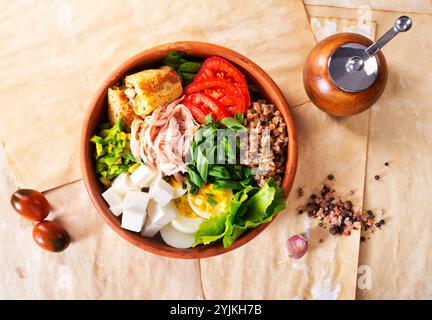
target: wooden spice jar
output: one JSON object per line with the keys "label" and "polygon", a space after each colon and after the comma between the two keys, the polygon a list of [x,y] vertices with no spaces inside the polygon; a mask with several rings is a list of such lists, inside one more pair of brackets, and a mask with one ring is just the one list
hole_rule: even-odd
{"label": "wooden spice jar", "polygon": [[409,17],[403,16],[396,21],[394,26],[375,43],[362,35],[351,33],[342,33],[331,36],[318,43],[308,56],[303,71],[303,79],[306,92],[311,100],[317,107],[334,116],[350,116],[361,112],[367,109],[377,101],[383,92],[387,82],[388,73],[386,60],[380,49],[398,33],[411,29],[412,22]]}

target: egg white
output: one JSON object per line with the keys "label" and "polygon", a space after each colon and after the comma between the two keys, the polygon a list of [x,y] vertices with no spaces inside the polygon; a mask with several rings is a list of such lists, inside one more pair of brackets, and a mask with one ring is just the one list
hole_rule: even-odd
{"label": "egg white", "polygon": [[193,244],[195,239],[195,235],[193,234],[181,232],[173,227],[171,223],[169,223],[160,230],[160,233],[163,240],[169,245],[176,248],[184,249],[192,247]]}

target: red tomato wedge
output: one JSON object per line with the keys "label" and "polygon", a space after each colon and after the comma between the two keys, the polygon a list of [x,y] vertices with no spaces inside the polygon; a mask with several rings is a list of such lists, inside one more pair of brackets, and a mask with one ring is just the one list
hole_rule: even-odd
{"label": "red tomato wedge", "polygon": [[206,94],[218,101],[234,116],[238,113],[244,114],[246,110],[245,100],[242,93],[239,88],[229,81],[221,79],[210,79],[196,82],[195,81],[186,87],[184,91],[186,95],[201,92]]}
{"label": "red tomato wedge", "polygon": [[[183,103],[190,111],[193,117],[202,124],[205,124],[205,118],[208,114],[212,114],[211,110],[205,106],[199,107],[196,106],[192,103],[186,99],[183,102]],[[214,118],[213,114],[212,117],[213,118]]]}
{"label": "red tomato wedge", "polygon": [[246,81],[243,74],[233,65],[223,58],[215,56],[209,58],[205,60],[200,70],[194,78],[194,82],[213,79],[222,79],[227,80],[231,82],[240,89],[243,95],[245,102],[245,110],[249,105],[250,101],[250,97]]}
{"label": "red tomato wedge", "polygon": [[[217,119],[221,120],[226,117],[231,117],[230,113],[227,111],[223,105],[213,98],[203,93],[194,93],[186,96],[183,103],[187,106],[196,119],[202,123],[204,123],[204,119],[203,119],[202,115],[206,116],[208,113],[212,113]],[[194,111],[191,110],[191,106],[196,107],[192,108]],[[198,114],[198,110],[201,112]],[[194,115],[196,112],[197,116]]]}

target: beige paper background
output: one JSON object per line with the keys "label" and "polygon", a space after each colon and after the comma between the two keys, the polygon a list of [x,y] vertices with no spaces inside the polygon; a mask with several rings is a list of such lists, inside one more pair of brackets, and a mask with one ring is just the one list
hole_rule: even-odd
{"label": "beige paper background", "polygon": [[349,32],[361,34],[371,39],[375,39],[376,27],[376,21],[360,21],[353,19],[346,19],[327,17],[309,16],[311,28],[317,40],[318,41],[323,39],[331,35],[336,33]]}
{"label": "beige paper background", "polygon": [[[0,195],[0,299],[200,299],[203,295],[201,288],[199,262],[195,260],[175,260],[156,256],[134,247],[114,233],[101,219],[88,198],[82,180],[49,192],[46,194],[54,209],[50,214],[49,218],[62,224],[70,233],[72,240],[70,247],[62,253],[55,254],[44,251],[37,247],[32,238],[33,223],[25,220],[16,214],[9,206],[9,197],[14,190],[12,176],[5,174],[0,176],[0,185],[2,189]],[[2,153],[0,157],[0,169],[5,169],[5,160]]]}
{"label": "beige paper background", "polygon": [[[432,185],[432,110],[432,102],[428,93],[432,85],[432,74],[428,71],[431,67],[432,38],[429,36],[432,30],[432,16],[428,14],[418,14],[410,13],[414,27],[406,34],[399,35],[383,49],[389,68],[389,80],[383,96],[371,110],[364,207],[384,211],[384,216],[388,221],[382,231],[373,234],[372,240],[360,244],[359,266],[365,266],[371,281],[371,289],[357,289],[357,299],[432,299],[432,257],[430,250],[432,241],[429,232],[432,228],[432,218],[428,204]],[[314,15],[328,15],[349,18],[356,18],[356,10],[307,6],[308,13]],[[378,11],[373,10],[372,19],[378,21],[378,35],[383,34],[401,13]],[[378,173],[383,179],[378,182],[373,179]],[[383,166],[386,161],[390,161],[390,167]]]}
{"label": "beige paper background", "polygon": [[[369,111],[353,117],[340,119],[327,115],[310,103],[292,109],[298,130],[299,152],[299,165],[293,190],[287,202],[288,207],[264,233],[243,247],[227,254],[218,257],[201,260],[203,288],[207,299],[355,299],[355,294],[360,233],[355,231],[350,237],[335,237],[329,234],[328,229],[323,229],[306,215],[298,215],[296,210],[307,202],[307,197],[313,192],[318,192],[327,175],[331,173],[337,177],[334,186],[347,199],[351,199],[360,210],[363,198],[369,115]],[[369,37],[374,38],[375,23],[371,21],[362,24],[364,28],[358,28],[359,22],[354,19],[338,19],[309,16],[310,21],[319,21],[312,26],[317,42],[336,32],[351,30],[369,31]],[[309,238],[310,248],[306,256],[298,261],[286,258],[285,241],[294,234],[304,234]],[[304,189],[305,196],[299,198],[296,191],[300,187]],[[348,195],[352,190],[356,192],[352,197]],[[335,24],[335,29],[329,28],[329,24]],[[324,133],[325,128],[331,128]]]}
{"label": "beige paper background", "polygon": [[[120,239],[102,223],[89,203],[81,181],[49,192],[48,197],[59,209],[54,213],[71,233],[74,241],[62,259],[56,259],[34,247],[26,248],[28,243],[19,243],[0,270],[4,270],[5,278],[0,280],[8,290],[7,298],[24,296],[30,298],[44,297],[61,298],[199,298],[253,298],[302,299],[306,298],[321,299],[352,299],[354,295],[358,246],[358,234],[345,238],[330,237],[327,230],[323,230],[305,216],[297,216],[294,211],[307,199],[292,196],[289,201],[289,209],[263,235],[242,249],[215,259],[180,262],[162,258],[139,251]],[[300,161],[299,176],[295,188],[301,184],[307,194],[311,192],[330,171],[339,176],[349,175],[353,180],[336,180],[337,188],[346,192],[353,189],[357,190],[353,201],[361,204],[363,171],[353,171],[350,165],[341,167],[332,161],[321,161],[331,153],[336,153],[340,146],[356,153],[360,164],[365,162],[361,149],[365,148],[365,123],[367,116],[359,116],[341,122],[322,113],[309,103],[296,108],[294,112],[305,148],[300,150],[301,159],[310,158],[316,159],[316,164]],[[308,255],[301,261],[286,260],[284,242],[289,235],[304,232],[310,237],[311,249]],[[22,236],[27,235],[28,240],[34,246],[29,235],[31,224],[22,221],[6,208],[8,217],[4,222],[9,225],[19,220],[22,226]],[[324,141],[316,127],[335,126],[335,132]],[[239,278],[234,273],[218,274],[218,266],[225,270],[225,265],[235,266],[244,276]],[[128,292],[128,280],[141,276],[141,270],[145,270],[142,274],[142,280],[134,291]],[[21,261],[14,253],[32,249],[29,260]],[[43,276],[47,261],[41,260],[40,255],[51,264],[49,275]],[[251,264],[257,266],[248,273],[242,272]],[[86,228],[82,228],[77,221],[86,220]],[[112,257],[121,257],[114,265]],[[309,170],[318,165],[322,170]],[[123,270],[132,275],[123,280],[126,276]],[[345,25],[349,25],[350,21],[340,21]],[[3,234],[9,238],[11,230]],[[3,194],[9,195],[13,188]],[[271,278],[262,275],[274,274]],[[262,255],[262,251],[273,254]],[[266,250],[270,245],[274,250]],[[220,281],[221,276],[228,281]],[[317,243],[322,238],[325,242]],[[281,282],[288,284],[281,286]],[[201,287],[200,277],[204,291]]]}
{"label": "beige paper background", "polygon": [[84,112],[97,89],[107,75],[127,58],[154,45],[178,40],[194,40],[207,41],[227,46],[249,57],[265,69],[282,88],[291,106],[307,102],[301,79],[302,61],[314,44],[304,8],[300,0],[262,1],[243,1],[194,0],[172,1],[168,0],[148,1],[131,0],[127,1],[84,1],[57,0],[53,1],[3,1],[0,5],[0,56],[0,69],[4,80],[0,90],[0,139],[5,149],[9,164],[20,186],[46,190],[80,179],[79,160],[79,136]]}
{"label": "beige paper background", "polygon": [[[298,207],[305,204],[310,193],[318,191],[326,176],[331,173],[336,176],[335,187],[343,194],[347,194],[352,190],[356,190],[352,200],[355,205],[361,206],[363,190],[368,113],[345,119],[338,119],[331,117],[317,109],[313,104],[308,104],[294,108],[294,114],[299,133],[299,166],[293,191],[288,199],[288,208],[258,237],[244,246],[232,252],[218,257],[201,260],[202,280],[206,298],[213,299],[235,298],[248,299],[354,299],[355,295],[357,258],[358,260],[359,233],[355,232],[350,237],[337,237],[330,235],[328,229],[322,229],[306,215],[297,214]],[[290,236],[303,233],[309,236],[310,248],[307,254],[299,261],[289,259],[284,263],[277,263],[286,259],[285,242]],[[299,198],[296,192],[299,186],[303,188],[306,196]],[[325,128],[332,128],[324,133]],[[321,238],[324,242],[318,243]]]}
{"label": "beige paper background", "polygon": [[[254,293],[259,297],[274,297],[280,299],[325,297],[354,298],[356,268],[350,263],[356,259],[358,242],[355,235],[335,241],[323,230],[304,222],[305,217],[294,214],[298,205],[307,199],[297,199],[294,193],[298,185],[304,187],[306,196],[331,171],[336,177],[337,188],[344,191],[359,186],[354,197],[354,203],[361,203],[363,189],[356,179],[364,173],[358,160],[354,169],[341,155],[366,148],[361,138],[365,131],[366,114],[347,119],[337,120],[327,116],[309,104],[294,108],[301,143],[300,156],[309,159],[299,163],[299,171],[287,210],[261,235],[245,247],[215,259],[215,268],[208,259],[200,266],[198,261],[185,261],[171,260],[151,255],[134,248],[114,234],[99,218],[91,205],[80,181],[48,193],[48,197],[57,209],[54,215],[68,228],[74,240],[70,248],[62,254],[52,255],[39,250],[31,240],[31,223],[24,221],[9,209],[9,197],[16,185],[4,161],[0,162],[0,298],[127,298],[142,299],[158,298],[189,299],[218,297],[219,289],[227,291],[226,297],[247,297]],[[357,290],[357,299],[393,299],[432,298],[431,289],[432,260],[429,251],[432,222],[426,206],[432,184],[431,173],[431,101],[427,93],[431,86],[431,77],[427,70],[431,48],[430,37],[425,38],[431,31],[432,15],[411,15],[415,24],[409,34],[399,36],[384,49],[390,70],[388,86],[380,102],[371,109],[370,136],[367,155],[362,153],[363,160],[367,156],[366,184],[364,206],[375,210],[384,209],[388,222],[382,230],[374,234],[371,240],[361,244],[359,265],[367,265],[371,273],[373,287],[369,290]],[[311,250],[300,263],[287,262],[278,264],[285,257],[283,243],[290,234],[310,229]],[[310,15],[357,19],[357,10],[307,6]],[[373,11],[372,19],[378,22],[378,34],[382,34],[400,13]],[[223,269],[229,267],[246,274],[237,281],[233,272],[216,269],[216,265]],[[6,11],[8,18],[0,20],[1,26],[19,11]],[[327,264],[317,272],[315,262],[321,259]],[[267,274],[257,279],[251,268]],[[320,142],[336,142],[326,149],[320,146]],[[378,173],[384,178],[378,184],[372,177]],[[323,161],[329,154],[336,158],[334,162]],[[331,262],[332,255],[337,255],[340,265]],[[206,272],[214,277],[214,281],[206,280]],[[200,273],[202,277],[204,292],[197,277]],[[383,166],[385,161],[391,161],[390,169]],[[356,146],[344,142],[357,141],[361,143]],[[336,136],[329,136],[327,132],[330,127]],[[324,243],[316,243],[322,236]],[[125,274],[133,274],[130,280]]]}
{"label": "beige paper background", "polygon": [[406,12],[432,13],[432,2],[429,0],[304,0],[305,5],[315,5],[330,6],[352,8],[369,7],[370,9],[383,10]]}

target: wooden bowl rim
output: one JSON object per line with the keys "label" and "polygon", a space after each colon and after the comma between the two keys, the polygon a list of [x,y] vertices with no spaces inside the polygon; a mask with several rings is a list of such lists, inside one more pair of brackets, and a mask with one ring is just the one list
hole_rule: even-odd
{"label": "wooden bowl rim", "polygon": [[152,253],[170,258],[189,259],[200,259],[214,256],[229,252],[249,242],[265,229],[270,223],[263,224],[246,232],[240,237],[228,248],[224,248],[221,243],[186,249],[180,249],[174,248],[152,238],[145,238],[136,233],[121,228],[118,218],[113,215],[99,192],[97,179],[95,173],[89,138],[95,134],[90,130],[90,126],[97,116],[94,111],[98,105],[104,103],[108,88],[121,79],[128,71],[144,65],[156,55],[166,55],[169,51],[180,50],[196,56],[208,56],[215,55],[223,57],[246,71],[257,82],[261,85],[276,107],[282,114],[286,123],[289,138],[286,164],[281,187],[287,199],[295,178],[298,158],[296,126],[288,105],[280,89],[267,73],[256,64],[244,56],[230,49],[210,43],[191,41],[182,41],[159,45],[140,52],[124,62],[109,75],[97,91],[85,114],[81,135],[80,148],[80,160],[83,179],[88,193],[93,204],[106,223],[118,234],[133,245]]}

